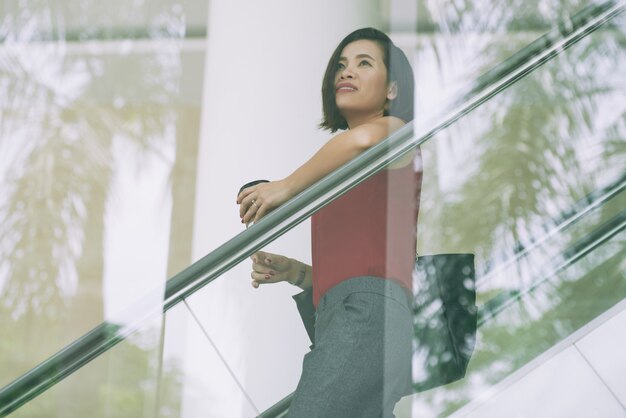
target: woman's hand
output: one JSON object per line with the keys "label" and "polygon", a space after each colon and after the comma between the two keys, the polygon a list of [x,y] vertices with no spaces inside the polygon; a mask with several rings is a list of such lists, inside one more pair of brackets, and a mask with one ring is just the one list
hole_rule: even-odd
{"label": "woman's hand", "polygon": [[255,222],[261,219],[265,215],[288,200],[291,196],[288,188],[284,180],[262,183],[248,187],[241,191],[237,198],[237,202],[240,206],[240,216],[243,223]]}
{"label": "woman's hand", "polygon": [[279,255],[260,251],[250,256],[253,262],[252,266],[253,270],[251,274],[252,282],[253,287],[258,288],[260,284],[274,283],[293,280],[294,271],[293,270],[294,265],[299,263],[295,260]]}
{"label": "woman's hand", "polygon": [[258,288],[260,284],[275,283],[285,281],[304,290],[312,286],[312,270],[311,266],[290,258],[275,254],[260,251],[251,256],[253,263],[253,270],[251,274],[252,282],[252,287]]}

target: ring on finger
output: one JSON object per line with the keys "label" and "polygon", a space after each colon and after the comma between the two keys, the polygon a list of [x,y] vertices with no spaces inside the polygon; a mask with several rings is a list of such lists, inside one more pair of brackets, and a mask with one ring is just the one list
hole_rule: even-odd
{"label": "ring on finger", "polygon": [[260,207],[260,206],[256,204],[256,200],[252,200],[252,205],[254,205],[258,210]]}

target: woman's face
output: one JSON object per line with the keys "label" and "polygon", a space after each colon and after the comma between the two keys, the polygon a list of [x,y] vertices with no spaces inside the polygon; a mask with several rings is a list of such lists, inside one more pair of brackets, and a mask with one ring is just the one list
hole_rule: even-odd
{"label": "woman's face", "polygon": [[387,100],[395,98],[395,93],[390,91],[387,79],[387,69],[384,64],[383,49],[378,43],[370,40],[358,40],[347,45],[343,50],[340,57],[335,78],[335,98],[337,107],[350,126],[350,119],[357,118],[382,116]]}

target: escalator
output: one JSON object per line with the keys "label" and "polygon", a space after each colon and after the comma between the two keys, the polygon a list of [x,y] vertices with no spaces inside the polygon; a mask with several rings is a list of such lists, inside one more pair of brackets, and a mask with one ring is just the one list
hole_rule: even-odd
{"label": "escalator", "polygon": [[[569,205],[570,209],[515,243],[512,258],[490,260],[478,274],[477,290],[482,299],[479,303],[479,340],[490,342],[489,347],[477,347],[466,378],[447,387],[416,395],[397,415],[404,416],[417,403],[430,404],[441,416],[447,416],[476,398],[476,379],[481,380],[485,391],[622,301],[626,293],[623,262],[626,251],[624,229],[626,225],[626,180],[618,166],[598,181],[596,188]],[[415,147],[437,140],[437,136],[469,117],[492,98],[510,89],[518,89],[524,78],[542,66],[599,29],[607,27],[626,7],[625,2],[607,2],[586,9],[557,27],[478,79],[447,108],[451,110],[402,129],[282,206],[253,227],[243,232],[168,281],[163,295],[156,291],[134,305],[121,316],[132,320],[104,323],[0,390],[0,417],[24,407],[58,383],[130,337],[148,323],[179,304],[260,249],[287,232],[320,208]],[[262,414],[266,417],[283,416],[288,409],[289,396]],[[594,303],[580,315],[580,295],[593,295]],[[525,350],[503,354],[514,340]]]}

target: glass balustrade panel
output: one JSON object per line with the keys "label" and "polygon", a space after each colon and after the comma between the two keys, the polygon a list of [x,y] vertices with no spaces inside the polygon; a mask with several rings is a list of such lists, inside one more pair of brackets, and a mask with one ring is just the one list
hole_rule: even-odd
{"label": "glass balustrade panel", "polygon": [[96,4],[84,1],[31,4],[11,2],[2,5],[0,23],[0,219],[0,386],[6,385],[104,321],[115,322],[135,300],[152,290],[155,296],[148,302],[160,306],[165,280],[191,263],[191,246],[201,95],[204,60],[203,40],[197,32],[199,23],[204,27],[206,5],[184,5],[171,1]]}

